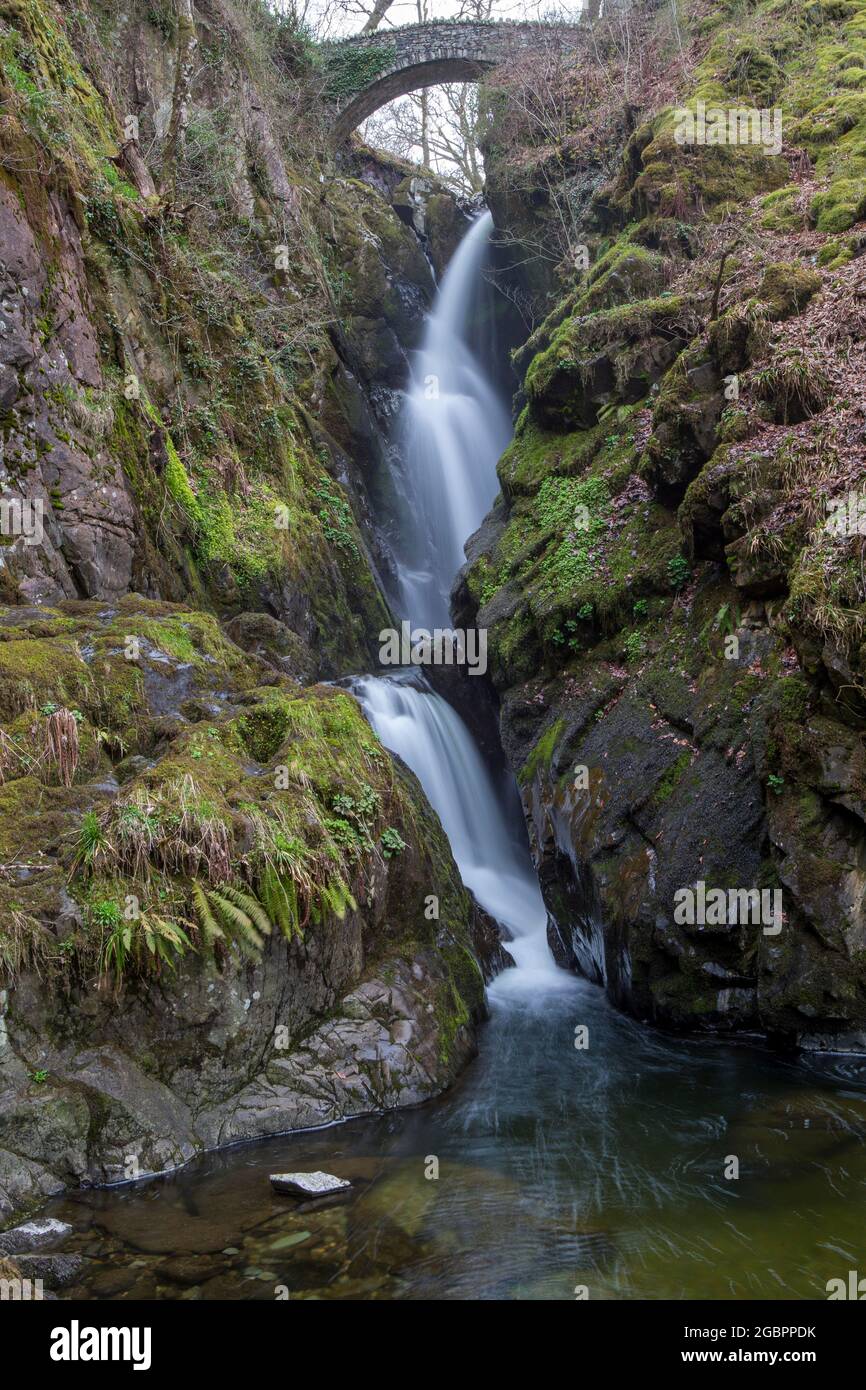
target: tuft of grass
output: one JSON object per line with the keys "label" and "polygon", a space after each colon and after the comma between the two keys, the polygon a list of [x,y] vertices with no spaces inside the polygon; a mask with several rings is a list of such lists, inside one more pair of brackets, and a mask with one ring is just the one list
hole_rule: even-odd
{"label": "tuft of grass", "polygon": [[75,857],[73,863],[73,872],[82,871],[89,873],[95,873],[103,862],[107,862],[110,848],[108,840],[98,814],[94,811],[89,811],[84,814],[79,831]]}
{"label": "tuft of grass", "polygon": [[10,987],[25,973],[32,971],[40,978],[44,978],[50,971],[55,958],[56,940],[44,925],[29,913],[13,908],[4,911],[0,932],[0,983]]}
{"label": "tuft of grass", "polygon": [[46,761],[49,766],[56,766],[61,784],[68,789],[72,786],[80,759],[80,748],[78,728],[79,712],[64,708],[54,710],[48,715],[44,736],[44,752]]}
{"label": "tuft of grass", "polygon": [[103,871],[111,875],[127,875],[135,879],[145,879],[154,866],[165,872],[193,878],[203,874],[215,884],[231,878],[230,829],[214,806],[204,795],[192,775],[187,773],[156,788],[137,786],[124,801],[114,804],[99,816],[94,812],[87,812],[82,823],[76,867],[88,872]]}

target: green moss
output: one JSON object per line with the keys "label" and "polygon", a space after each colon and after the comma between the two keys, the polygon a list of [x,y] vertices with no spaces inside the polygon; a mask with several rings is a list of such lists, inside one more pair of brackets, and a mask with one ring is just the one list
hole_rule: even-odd
{"label": "green moss", "polygon": [[852,261],[854,253],[851,245],[837,239],[833,239],[825,243],[818,252],[818,264],[832,271]]}
{"label": "green moss", "polygon": [[657,808],[665,804],[673,795],[691,765],[693,755],[687,750],[683,750],[655,785],[651,798],[653,806]]}
{"label": "green moss", "polygon": [[769,306],[771,316],[775,319],[784,319],[802,312],[812,297],[821,289],[822,281],[819,272],[796,263],[776,263],[768,267],[764,273],[758,293],[759,297]]}
{"label": "green moss", "polygon": [[259,763],[266,764],[273,759],[286,738],[292,724],[291,713],[284,698],[274,693],[236,720],[235,726],[245,748]]}
{"label": "green moss", "polygon": [[799,206],[801,190],[797,185],[789,185],[768,194],[762,201],[761,225],[769,230],[785,233],[805,230],[806,218]]}
{"label": "green moss", "polygon": [[197,499],[192,490],[189,478],[170,436],[166,433],[165,440],[167,459],[165,474],[166,485],[170,494],[189,521],[197,525],[202,524],[202,513]]}
{"label": "green moss", "polygon": [[[814,197],[811,206],[811,212],[819,231],[833,234],[844,232],[866,216],[866,178],[838,178],[828,188]],[[866,109],[864,109],[864,120],[866,120]]]}
{"label": "green moss", "polygon": [[[586,395],[587,385],[598,375],[600,355],[609,354],[615,378],[612,387],[621,389],[630,378],[635,364],[646,355],[646,340],[659,333],[667,342],[679,338],[686,342],[698,324],[692,306],[687,298],[665,295],[590,314],[567,317],[552,336],[550,345],[533,359],[526,373],[525,387],[532,413],[544,424],[594,423],[598,408]],[[645,390],[652,384],[647,376]]]}
{"label": "green moss", "polygon": [[546,773],[549,769],[558,743],[563,733],[564,723],[563,719],[558,719],[548,727],[535,744],[529,756],[520,771],[520,780],[524,783],[529,783],[540,773]]}

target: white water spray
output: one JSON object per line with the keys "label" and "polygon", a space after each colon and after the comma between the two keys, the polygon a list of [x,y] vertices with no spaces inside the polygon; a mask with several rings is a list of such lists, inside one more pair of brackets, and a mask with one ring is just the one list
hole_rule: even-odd
{"label": "white water spray", "polygon": [[490,212],[476,220],[463,240],[445,274],[433,312],[427,320],[420,350],[415,355],[400,420],[398,439],[404,469],[408,508],[405,564],[400,568],[403,609],[415,624],[426,627],[449,624],[449,588],[464,559],[464,543],[487,515],[498,489],[496,463],[512,437],[509,415],[468,343],[469,317],[478,298],[493,225]]}
{"label": "white water spray", "polygon": [[451,706],[430,688],[423,675],[404,672],[386,679],[363,677],[351,683],[366,715],[385,746],[400,756],[417,776],[442,823],[462,877],[484,909],[507,928],[514,938],[506,944],[519,969],[503,972],[490,988],[495,995],[572,984],[572,977],[556,968],[546,941],[547,913],[525,843],[511,829],[503,805],[506,797],[496,787],[465,724]]}

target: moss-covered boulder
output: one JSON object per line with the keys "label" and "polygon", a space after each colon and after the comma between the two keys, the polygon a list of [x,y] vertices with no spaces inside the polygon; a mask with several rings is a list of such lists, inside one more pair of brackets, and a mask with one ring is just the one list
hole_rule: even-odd
{"label": "moss-covered boulder", "polygon": [[231,625],[251,650],[243,652],[210,615],[132,596],[112,606],[72,600],[53,610],[16,610],[0,627],[0,958],[4,1020],[0,1128],[4,1212],[62,1184],[122,1177],[131,1153],[141,1173],[176,1165],[204,1147],[419,1101],[449,1085],[474,1048],[474,1026],[483,1012],[483,976],[499,945],[461,883],[446,840],[415,779],[390,759],[350,694],[329,686],[302,686],[284,670],[302,655],[275,621]]}

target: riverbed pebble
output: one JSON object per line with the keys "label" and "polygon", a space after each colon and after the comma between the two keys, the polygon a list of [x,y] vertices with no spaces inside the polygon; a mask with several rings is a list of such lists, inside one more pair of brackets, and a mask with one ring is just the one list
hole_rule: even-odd
{"label": "riverbed pebble", "polygon": [[307,1173],[299,1172],[270,1175],[270,1182],[276,1192],[301,1197],[320,1197],[346,1190],[352,1186],[349,1181],[321,1171]]}

